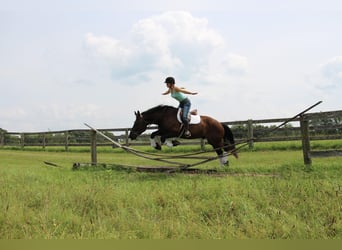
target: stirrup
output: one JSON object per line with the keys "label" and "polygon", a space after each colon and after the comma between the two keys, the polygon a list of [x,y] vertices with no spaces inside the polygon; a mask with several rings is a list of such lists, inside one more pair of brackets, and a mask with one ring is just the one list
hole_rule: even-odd
{"label": "stirrup", "polygon": [[191,132],[189,130],[185,130],[184,134],[186,138],[187,137],[191,137]]}

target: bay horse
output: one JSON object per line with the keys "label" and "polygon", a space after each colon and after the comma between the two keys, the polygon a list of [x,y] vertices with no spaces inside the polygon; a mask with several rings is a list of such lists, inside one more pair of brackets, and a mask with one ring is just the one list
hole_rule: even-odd
{"label": "bay horse", "polygon": [[[159,129],[150,135],[151,145],[157,149],[161,149],[161,142],[164,143],[167,138],[174,138],[179,137],[188,139],[201,138],[206,138],[208,142],[214,149],[219,157],[220,165],[228,165],[228,152],[232,152],[235,157],[238,158],[237,152],[234,151],[235,145],[234,137],[232,132],[228,126],[208,116],[200,115],[200,122],[197,124],[190,124],[189,128],[191,133],[191,137],[185,137],[182,132],[182,124],[177,119],[177,115],[178,109],[174,107],[165,105],[159,105],[141,113],[139,111],[135,112],[136,119],[128,137],[133,140],[135,139],[146,130],[148,124],[157,124]],[[160,142],[156,142],[156,137],[160,137]]]}

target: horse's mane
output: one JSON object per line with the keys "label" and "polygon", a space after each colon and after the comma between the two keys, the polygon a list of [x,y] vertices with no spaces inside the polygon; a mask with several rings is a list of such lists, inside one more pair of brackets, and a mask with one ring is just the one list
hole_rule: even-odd
{"label": "horse's mane", "polygon": [[161,112],[171,109],[176,109],[175,107],[167,105],[158,105],[154,107],[147,110],[141,113],[144,115],[152,114],[153,113],[157,112]]}

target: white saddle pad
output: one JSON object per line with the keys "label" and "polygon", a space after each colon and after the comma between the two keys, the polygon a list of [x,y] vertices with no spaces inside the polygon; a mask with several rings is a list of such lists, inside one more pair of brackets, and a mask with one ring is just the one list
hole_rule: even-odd
{"label": "white saddle pad", "polygon": [[[189,124],[199,124],[201,120],[200,115],[196,114],[198,115],[192,115],[191,113],[191,116]],[[177,118],[180,123],[182,123],[182,120],[180,116],[181,110],[179,107],[177,114]]]}

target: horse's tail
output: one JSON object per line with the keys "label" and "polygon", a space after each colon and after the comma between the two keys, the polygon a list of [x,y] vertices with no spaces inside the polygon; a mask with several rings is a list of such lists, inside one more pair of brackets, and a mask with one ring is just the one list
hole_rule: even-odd
{"label": "horse's tail", "polygon": [[231,151],[232,154],[237,158],[238,158],[238,155],[236,150],[234,137],[232,132],[230,128],[225,124],[221,123],[224,129],[224,141],[225,151]]}

